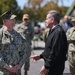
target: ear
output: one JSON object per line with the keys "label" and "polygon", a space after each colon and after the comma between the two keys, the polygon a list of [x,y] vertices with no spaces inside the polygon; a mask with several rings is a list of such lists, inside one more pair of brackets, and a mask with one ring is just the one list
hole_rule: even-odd
{"label": "ear", "polygon": [[6,20],[3,20],[3,24],[5,21]]}
{"label": "ear", "polygon": [[52,17],[52,21],[53,23],[55,19],[53,18],[55,17]]}
{"label": "ear", "polygon": [[3,21],[4,25],[6,22],[5,18]]}

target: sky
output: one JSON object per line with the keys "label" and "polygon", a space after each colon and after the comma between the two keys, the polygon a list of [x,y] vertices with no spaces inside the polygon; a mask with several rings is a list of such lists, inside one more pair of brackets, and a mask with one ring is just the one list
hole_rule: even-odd
{"label": "sky", "polygon": [[[15,0],[19,3],[18,4],[21,8],[22,10],[23,8],[23,7],[27,2],[27,0]],[[64,2],[63,1],[64,6],[69,6],[69,8],[72,4],[74,0],[63,0]],[[59,6],[61,6],[61,0],[59,2]],[[49,0],[45,0],[44,3],[45,3]]]}

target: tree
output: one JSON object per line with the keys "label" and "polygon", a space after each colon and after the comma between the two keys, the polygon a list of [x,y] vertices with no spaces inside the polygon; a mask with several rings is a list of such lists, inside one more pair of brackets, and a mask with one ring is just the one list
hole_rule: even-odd
{"label": "tree", "polygon": [[19,7],[16,1],[17,0],[4,0],[0,1],[0,7],[1,13],[2,13],[10,9],[14,10],[14,11],[19,9]]}
{"label": "tree", "polygon": [[[49,0],[55,2],[57,5],[60,1],[63,7],[64,5],[64,0]],[[66,0],[68,1],[70,0]]]}
{"label": "tree", "polygon": [[[18,5],[16,0],[1,0],[0,3],[0,15],[6,11],[10,10],[10,9],[15,13],[13,14],[19,15],[21,12],[21,10],[19,6]],[[19,18],[19,17],[18,16],[18,18]]]}
{"label": "tree", "polygon": [[62,18],[64,16],[68,8],[69,7],[61,7],[63,6],[59,7],[58,4],[52,1],[48,1],[44,6],[37,9],[32,8],[27,6],[24,6],[23,13],[28,13],[30,16],[30,20],[39,21],[44,21],[46,17],[46,13],[50,10],[58,10],[61,14]]}
{"label": "tree", "polygon": [[41,3],[45,0],[28,0],[28,5],[30,6],[31,4],[32,8],[36,9],[37,7],[40,8],[41,7]]}
{"label": "tree", "polygon": [[57,4],[51,1],[49,2],[47,2],[43,8],[45,12],[46,10],[46,12],[50,10],[58,10],[58,12],[60,8],[59,7]]}

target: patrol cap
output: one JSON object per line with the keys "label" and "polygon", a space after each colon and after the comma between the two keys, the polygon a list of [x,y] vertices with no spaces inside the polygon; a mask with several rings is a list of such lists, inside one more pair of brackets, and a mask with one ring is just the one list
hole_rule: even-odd
{"label": "patrol cap", "polygon": [[13,19],[17,16],[13,14],[11,10],[4,12],[0,17],[3,19]]}
{"label": "patrol cap", "polygon": [[75,21],[75,17],[72,17],[71,21]]}
{"label": "patrol cap", "polygon": [[23,17],[23,19],[29,19],[29,15],[28,14],[24,14]]}

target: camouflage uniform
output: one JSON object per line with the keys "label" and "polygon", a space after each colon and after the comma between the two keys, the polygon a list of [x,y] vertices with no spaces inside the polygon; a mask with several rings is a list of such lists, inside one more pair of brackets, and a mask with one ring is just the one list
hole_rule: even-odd
{"label": "camouflage uniform", "polygon": [[43,38],[44,42],[46,42],[48,35],[49,32],[49,28],[46,28],[43,34]]}
{"label": "camouflage uniform", "polygon": [[22,51],[22,47],[23,43],[22,44],[22,39],[21,35],[20,35],[13,29],[11,32],[7,31],[3,26],[0,30],[0,75],[21,75],[20,71],[19,71],[16,73],[12,73],[6,70],[4,67],[11,65],[12,66],[18,65],[22,66],[24,64],[26,57],[25,59],[26,56],[25,51]]}
{"label": "camouflage uniform", "polygon": [[[3,22],[3,26],[0,30],[0,75],[21,75],[21,74],[20,70],[19,70],[18,69],[21,69],[20,68],[20,66],[21,68],[24,63],[27,57],[25,44],[27,43],[24,43],[25,39],[23,39],[21,35],[14,30],[13,28],[15,24],[15,19],[16,15],[13,14],[11,10],[9,10],[5,12],[0,16],[2,18]],[[10,71],[8,70],[6,69],[10,69]],[[15,73],[14,72],[13,74],[13,69],[14,71]],[[17,70],[19,71],[17,73],[16,70],[17,72]],[[11,29],[13,30],[10,30]]]}
{"label": "camouflage uniform", "polygon": [[75,75],[75,27],[73,27],[69,29],[66,34],[67,35],[68,45],[69,43],[68,50],[68,60],[69,62],[71,75]]}
{"label": "camouflage uniform", "polygon": [[29,58],[31,54],[31,49],[32,51],[31,47],[31,43],[32,45],[31,41],[33,38],[34,34],[34,30],[30,23],[27,24],[29,25],[25,25],[22,23],[20,24],[15,26],[15,30],[20,33],[20,35],[24,38],[26,38],[27,49],[26,47],[27,51],[27,61],[25,61],[25,66],[24,67],[25,71],[28,71],[30,66],[30,59]]}

